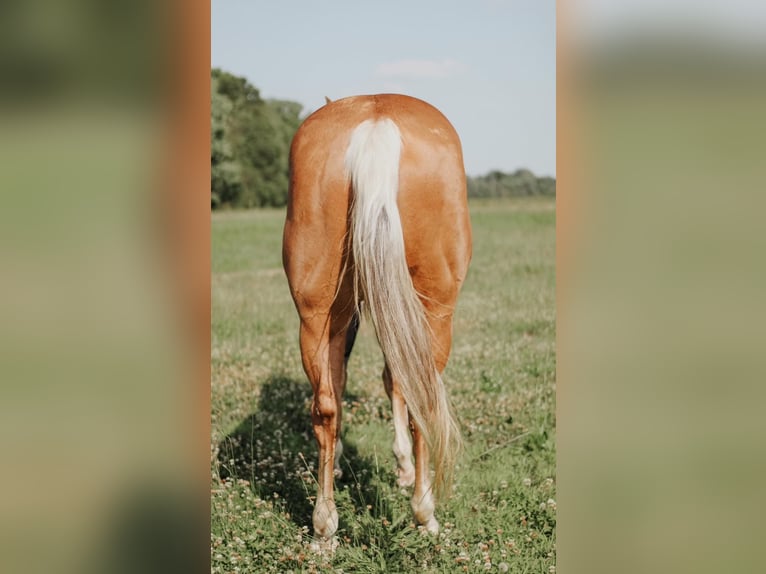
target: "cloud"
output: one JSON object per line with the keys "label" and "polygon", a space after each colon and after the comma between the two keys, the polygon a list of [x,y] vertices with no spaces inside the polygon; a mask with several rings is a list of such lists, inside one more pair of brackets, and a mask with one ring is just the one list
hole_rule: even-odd
{"label": "cloud", "polygon": [[376,75],[389,78],[444,78],[462,73],[466,68],[465,64],[457,60],[451,59],[433,60],[408,59],[390,62],[386,62],[379,65],[376,70]]}

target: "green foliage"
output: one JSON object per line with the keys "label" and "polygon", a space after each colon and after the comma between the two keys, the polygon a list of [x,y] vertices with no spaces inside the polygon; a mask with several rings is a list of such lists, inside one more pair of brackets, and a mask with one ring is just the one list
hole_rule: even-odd
{"label": "green foliage", "polygon": [[217,207],[222,204],[231,204],[238,198],[241,191],[241,173],[240,166],[234,160],[232,145],[227,128],[227,121],[231,114],[233,107],[232,101],[219,91],[219,81],[213,77],[211,84],[211,202],[213,207]]}
{"label": "green foliage", "polygon": [[555,179],[550,177],[537,177],[530,171],[526,169],[520,169],[512,173],[506,173],[499,171],[492,171],[483,176],[475,177],[468,177],[468,193],[469,197],[481,198],[539,196],[555,197]]}
{"label": "green foliage", "polygon": [[212,69],[211,75],[211,204],[213,208],[225,206],[236,207],[284,206],[287,198],[289,148],[292,137],[300,124],[302,106],[297,102],[262,99],[258,89],[248,83],[246,79],[218,69]]}

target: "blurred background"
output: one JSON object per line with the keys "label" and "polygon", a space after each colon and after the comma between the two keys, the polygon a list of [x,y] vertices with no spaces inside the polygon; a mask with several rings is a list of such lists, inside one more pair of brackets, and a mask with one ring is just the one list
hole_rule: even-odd
{"label": "blurred background", "polygon": [[557,232],[559,565],[562,572],[759,572],[758,534],[763,507],[764,417],[759,413],[764,397],[764,241],[762,232],[765,107],[764,6],[748,2],[588,2],[559,2],[558,73],[558,227]]}
{"label": "blurred background", "polygon": [[[209,280],[209,163],[209,19],[207,2],[172,3],[151,1],[27,0],[4,2],[0,8],[0,198],[0,262],[0,384],[0,456],[3,460],[0,499],[0,572],[168,571],[207,568],[207,507],[188,502],[209,497],[196,456],[207,463],[207,396]],[[188,143],[196,134],[197,150]]]}

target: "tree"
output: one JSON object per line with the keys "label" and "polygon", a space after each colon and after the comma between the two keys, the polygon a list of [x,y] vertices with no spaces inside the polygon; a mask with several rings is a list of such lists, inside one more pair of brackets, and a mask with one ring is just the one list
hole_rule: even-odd
{"label": "tree", "polygon": [[211,109],[211,203],[214,207],[223,206],[248,207],[285,205],[287,197],[289,148],[293,136],[301,122],[301,104],[289,101],[262,99],[258,90],[244,79],[219,69],[212,69],[211,74],[212,99]]}
{"label": "tree", "polygon": [[211,207],[216,208],[223,204],[234,204],[241,193],[242,179],[240,166],[234,159],[231,140],[228,131],[228,120],[233,108],[232,101],[219,91],[219,80],[213,76],[211,83]]}

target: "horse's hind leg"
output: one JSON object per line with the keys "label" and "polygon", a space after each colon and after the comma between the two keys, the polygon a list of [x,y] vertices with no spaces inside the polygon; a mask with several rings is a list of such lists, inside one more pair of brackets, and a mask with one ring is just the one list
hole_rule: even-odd
{"label": "horse's hind leg", "polygon": [[[429,453],[424,438],[415,425],[411,423],[406,405],[396,382],[392,377],[386,364],[383,373],[384,386],[392,404],[395,436],[393,445],[393,449],[397,462],[397,483],[401,486],[415,486],[411,502],[411,506],[417,523],[425,526],[429,532],[438,532],[439,525],[434,516],[435,504],[431,484],[429,466]],[[415,466],[412,462],[413,447],[409,435],[411,431],[415,449]]]}
{"label": "horse's hind leg", "polygon": [[[345,343],[344,358],[341,395],[345,389],[347,366],[356,338],[360,323],[359,315],[355,311],[345,335]],[[343,451],[343,445],[339,434],[336,441],[334,461],[334,477],[341,478],[343,474],[340,465],[340,461]]]}
{"label": "horse's hind leg", "polygon": [[[417,523],[423,525],[429,532],[437,533],[440,525],[435,517],[435,499],[431,482],[429,449],[421,432],[410,420],[406,405],[395,380],[386,365],[383,372],[384,386],[392,404],[395,434],[393,448],[397,461],[398,484],[403,487],[414,484],[414,488],[411,505]],[[428,320],[432,338],[432,350],[437,370],[441,374],[446,366],[451,346],[452,320],[451,314],[445,314],[440,306],[441,315],[428,314]],[[411,458],[414,449],[415,466],[413,466]],[[412,439],[411,444],[408,435],[411,431]]]}
{"label": "horse's hind leg", "polygon": [[435,503],[431,481],[429,463],[429,451],[424,438],[422,434],[416,426],[412,424],[412,432],[415,456],[415,470],[414,489],[411,504],[412,510],[417,522],[425,527],[430,532],[437,533],[439,529],[439,524],[434,515]]}
{"label": "horse's hind leg", "polygon": [[[411,505],[415,517],[418,523],[424,525],[429,532],[437,533],[439,529],[439,524],[434,515],[435,503],[431,479],[429,461],[429,450],[422,434],[415,425],[411,425],[414,446],[415,466],[415,475],[414,488]],[[436,369],[442,375],[450,353],[452,333],[452,313],[444,313],[444,308],[433,303],[425,306],[428,310],[427,317],[432,337],[431,343]],[[435,460],[434,464],[438,465],[441,461]],[[441,314],[436,313],[441,310]]]}
{"label": "horse's hind leg", "polygon": [[397,473],[399,486],[411,486],[415,479],[415,469],[412,463],[412,447],[409,436],[409,416],[405,402],[397,383],[392,377],[386,364],[382,375],[385,388],[392,405],[395,436],[393,444],[393,451],[397,461]]}
{"label": "horse's hind leg", "polygon": [[333,334],[328,315],[314,315],[301,322],[300,337],[303,365],[313,387],[313,400],[311,410],[312,425],[319,449],[318,489],[313,518],[314,531],[316,535],[325,539],[331,538],[337,530],[338,516],[334,499],[334,467],[340,434],[342,393],[345,385],[345,369],[344,354],[346,338],[346,329]]}

